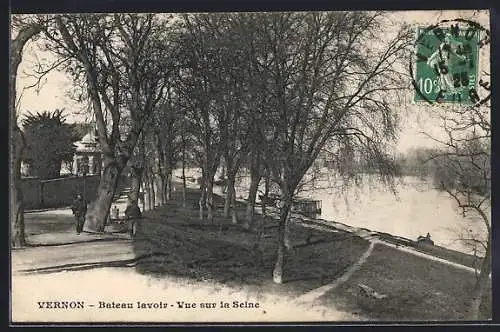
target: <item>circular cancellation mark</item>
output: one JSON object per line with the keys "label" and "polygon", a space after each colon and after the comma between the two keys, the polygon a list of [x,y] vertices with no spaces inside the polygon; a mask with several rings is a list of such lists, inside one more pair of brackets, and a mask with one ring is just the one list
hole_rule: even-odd
{"label": "circular cancellation mark", "polygon": [[425,27],[418,27],[415,45],[415,55],[410,63],[409,69],[412,76],[412,83],[416,91],[414,102],[426,102],[430,104],[440,104],[445,103],[460,104],[466,106],[480,106],[489,100],[491,96],[489,74],[484,72],[479,73],[479,64],[482,48],[490,42],[490,32],[476,22],[464,19],[452,19],[450,20],[443,20],[436,24]]}

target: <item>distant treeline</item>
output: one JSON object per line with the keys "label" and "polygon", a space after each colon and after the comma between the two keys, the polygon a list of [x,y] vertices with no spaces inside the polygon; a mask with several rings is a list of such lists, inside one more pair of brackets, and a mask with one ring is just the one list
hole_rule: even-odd
{"label": "distant treeline", "polygon": [[[391,169],[395,176],[414,176],[430,182],[437,188],[452,190],[465,188],[472,193],[482,195],[488,190],[489,172],[489,146],[477,140],[471,140],[461,145],[459,150],[419,147],[410,149],[403,153],[399,153],[392,158],[386,157],[388,163],[387,167]],[[355,158],[349,161],[348,170],[352,172],[367,174],[377,173],[377,169],[374,165],[370,165],[369,161]],[[328,159],[322,162],[322,166],[331,168],[331,164]]]}
{"label": "distant treeline", "polygon": [[400,175],[403,176],[416,176],[426,178],[435,174],[438,172],[438,165],[434,162],[432,158],[440,153],[440,150],[436,148],[430,148],[421,147],[409,149],[407,152],[398,154],[395,159],[396,164]]}
{"label": "distant treeline", "polygon": [[414,148],[403,154],[399,154],[395,159],[399,175],[404,176],[415,176],[432,181],[437,188],[445,188],[448,190],[464,190],[484,196],[489,189],[490,169],[490,158],[489,147],[483,142],[476,140],[472,140],[464,143],[460,150],[456,151],[434,148]]}

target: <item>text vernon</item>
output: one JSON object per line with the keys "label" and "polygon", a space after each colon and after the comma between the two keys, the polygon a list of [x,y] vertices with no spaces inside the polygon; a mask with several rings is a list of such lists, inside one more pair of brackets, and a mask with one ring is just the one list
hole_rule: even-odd
{"label": "text vernon", "polygon": [[39,310],[40,309],[82,309],[86,306],[84,301],[39,301],[37,302]]}

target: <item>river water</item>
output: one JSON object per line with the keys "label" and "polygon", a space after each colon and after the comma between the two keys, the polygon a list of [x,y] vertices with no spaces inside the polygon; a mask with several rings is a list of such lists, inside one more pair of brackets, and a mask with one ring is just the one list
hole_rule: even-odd
{"label": "river water", "polygon": [[[323,219],[339,222],[355,227],[362,227],[375,231],[384,232],[414,240],[420,235],[430,233],[432,241],[437,245],[464,252],[471,253],[471,248],[457,239],[461,233],[468,232],[477,237],[484,237],[485,227],[479,219],[464,218],[457,208],[456,204],[447,194],[434,188],[432,183],[417,177],[406,176],[398,179],[395,187],[396,195],[379,183],[366,181],[357,188],[353,188],[346,192],[341,192],[333,189],[332,181],[321,181],[316,183],[315,188],[299,193],[301,197],[322,200],[322,213],[319,217]],[[237,197],[246,198],[249,184],[249,177],[243,174],[237,181]],[[215,188],[216,193],[220,193],[221,188]]]}

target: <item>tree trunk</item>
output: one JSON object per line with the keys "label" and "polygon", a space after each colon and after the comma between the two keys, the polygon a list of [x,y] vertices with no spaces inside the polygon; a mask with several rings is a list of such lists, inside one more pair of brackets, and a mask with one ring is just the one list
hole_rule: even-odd
{"label": "tree trunk", "polygon": [[181,135],[182,143],[182,191],[182,207],[186,209],[186,176],[185,172],[186,164],[186,160],[185,156],[186,150],[185,129],[184,130],[185,122],[184,124],[184,119],[183,117],[182,124],[182,131]]}
{"label": "tree trunk", "polygon": [[186,192],[187,188],[186,187],[186,181],[185,168],[184,155],[183,153],[182,172],[182,207],[185,208],[186,208],[186,199],[187,201]]}
{"label": "tree trunk", "polygon": [[207,181],[207,220],[209,223],[213,223],[214,211],[213,189],[214,179],[214,175],[213,173],[208,176]]}
{"label": "tree trunk", "polygon": [[238,222],[237,212],[236,207],[236,196],[235,185],[234,176],[231,183],[231,193],[232,191],[231,198],[231,204],[232,222],[233,224],[237,224]]}
{"label": "tree trunk", "polygon": [[[270,179],[268,175],[265,178],[265,182],[264,197],[268,197],[270,189]],[[261,202],[262,215],[266,215],[266,206],[265,202]]]}
{"label": "tree trunk", "polygon": [[488,286],[489,278],[491,271],[491,241],[489,240],[487,244],[486,253],[481,265],[481,269],[477,280],[473,290],[471,301],[471,306],[468,319],[472,320],[479,320],[480,313],[480,309],[484,293]]}
{"label": "tree trunk", "polygon": [[155,187],[154,174],[151,172],[149,172],[148,181],[149,181],[150,193],[150,199],[151,203],[150,206],[150,210],[153,209],[155,209],[156,205],[156,196]]}
{"label": "tree trunk", "polygon": [[223,213],[224,217],[228,217],[231,203],[232,190],[231,189],[230,181],[229,177],[227,177],[225,182],[225,188],[226,192],[225,193],[224,208],[224,212]]}
{"label": "tree trunk", "polygon": [[166,164],[164,150],[162,147],[163,145],[160,134],[159,130],[155,130],[156,142],[157,164],[158,170],[159,184],[156,191],[159,195],[159,199],[162,205],[166,204],[166,192],[165,188],[166,184],[166,177],[165,170]]}
{"label": "tree trunk", "polygon": [[13,248],[23,247],[26,243],[24,225],[24,211],[23,198],[21,186],[21,159],[24,146],[21,132],[17,124],[17,117],[16,106],[17,92],[16,87],[18,67],[22,60],[23,50],[26,43],[34,36],[41,32],[42,26],[38,24],[30,24],[20,30],[17,36],[12,40],[10,50],[10,66],[9,87],[10,91],[9,96],[9,128],[11,137],[10,144],[10,168],[9,172],[10,180],[10,206],[11,232],[11,244]]}
{"label": "tree trunk", "polygon": [[104,224],[108,217],[112,203],[114,194],[116,190],[120,174],[122,170],[114,163],[107,160],[97,189],[97,194],[96,198],[90,205],[86,216],[85,225],[86,230],[97,232],[102,232],[104,229]]}
{"label": "tree trunk", "polygon": [[166,196],[167,200],[171,200],[172,198],[172,171],[170,170],[167,176],[167,189]]}
{"label": "tree trunk", "polygon": [[160,184],[159,189],[161,200],[162,205],[166,204],[167,201],[166,196],[166,177],[164,174],[160,173],[159,176],[160,180]]}
{"label": "tree trunk", "polygon": [[163,188],[166,201],[167,201],[171,200],[170,191],[171,193],[170,187],[169,174],[167,173],[165,177],[165,184],[164,188]]}
{"label": "tree trunk", "polygon": [[284,242],[286,249],[292,249],[292,245],[290,241],[290,214],[288,214],[285,224],[284,238]]}
{"label": "tree trunk", "polygon": [[129,195],[128,194],[127,206],[137,206],[138,208],[138,202],[140,189],[140,185],[142,180],[143,172],[144,171],[142,167],[138,167],[135,166],[131,167],[131,189]]}
{"label": "tree trunk", "polygon": [[244,228],[248,229],[253,226],[254,220],[255,204],[257,192],[261,177],[259,170],[259,168],[254,166],[255,162],[252,162],[252,164],[250,172],[251,180],[247,202],[246,211],[246,215],[245,219]]}
{"label": "tree trunk", "polygon": [[157,201],[159,206],[161,206],[165,204],[164,198],[165,199],[164,195],[164,191],[162,185],[162,180],[160,174],[156,174],[154,178],[155,179],[155,183],[156,201]]}
{"label": "tree trunk", "polygon": [[24,219],[24,209],[22,192],[21,187],[21,159],[23,146],[22,131],[16,126],[11,139],[13,147],[16,151],[10,151],[13,155],[11,161],[11,166],[10,173],[12,178],[10,186],[11,186],[11,195],[10,199],[11,211],[11,244],[13,248],[19,248],[26,245]]}
{"label": "tree trunk", "polygon": [[149,177],[149,173],[146,169],[144,180],[144,186],[146,190],[147,206],[147,210],[151,210],[152,208],[151,204],[152,200],[151,195],[151,191]]}
{"label": "tree trunk", "polygon": [[283,280],[283,271],[285,255],[285,238],[286,222],[290,208],[291,204],[290,203],[290,199],[286,198],[284,204],[284,205],[280,213],[279,225],[278,230],[278,246],[277,257],[275,265],[273,272],[273,282],[278,284],[282,284]]}
{"label": "tree trunk", "polygon": [[204,208],[206,204],[207,194],[207,186],[206,175],[205,171],[202,170],[202,176],[200,186],[200,191],[199,210],[199,217],[200,221],[203,221],[204,217]]}
{"label": "tree trunk", "polygon": [[142,211],[146,211],[146,189],[144,185],[144,181],[142,181],[142,186],[141,188],[142,192],[141,199]]}
{"label": "tree trunk", "polygon": [[144,206],[145,204],[144,211],[151,209],[150,208],[150,196],[149,198],[150,193],[149,186],[149,182],[147,178],[147,171],[145,171],[144,174],[142,184],[143,189],[144,193],[143,195],[144,197]]}

